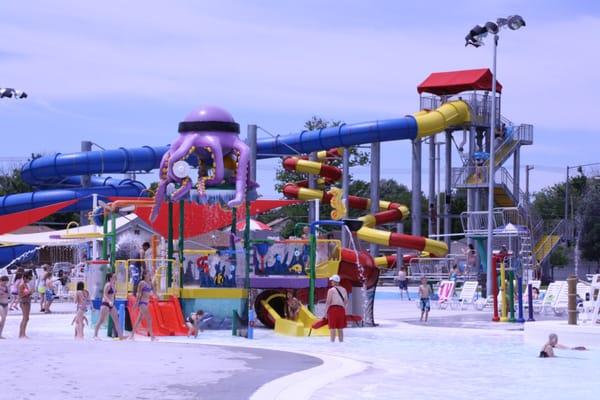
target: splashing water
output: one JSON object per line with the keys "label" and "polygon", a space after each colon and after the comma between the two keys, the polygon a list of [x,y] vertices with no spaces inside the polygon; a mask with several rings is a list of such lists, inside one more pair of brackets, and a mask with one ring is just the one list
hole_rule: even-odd
{"label": "splashing water", "polygon": [[344,225],[343,228],[347,233],[349,238],[349,243],[351,247],[355,254],[355,259],[356,263],[359,273],[359,277],[362,284],[361,288],[363,299],[363,305],[362,316],[364,321],[368,323],[372,323],[373,319],[372,312],[372,302],[367,294],[366,279],[365,271],[363,266],[360,261],[359,252],[355,242],[354,237],[352,233],[348,227]]}
{"label": "splashing water", "polygon": [[4,267],[6,269],[17,263],[21,262],[23,260],[27,260],[28,258],[39,250],[45,247],[46,246],[40,246],[25,252],[16,258],[14,259],[8,264]]}
{"label": "splashing water", "polygon": [[117,251],[116,258],[121,260],[130,259],[135,259],[140,258],[140,252],[143,241],[144,243],[144,239],[142,236],[134,234],[133,232],[125,232],[120,234],[116,244]]}

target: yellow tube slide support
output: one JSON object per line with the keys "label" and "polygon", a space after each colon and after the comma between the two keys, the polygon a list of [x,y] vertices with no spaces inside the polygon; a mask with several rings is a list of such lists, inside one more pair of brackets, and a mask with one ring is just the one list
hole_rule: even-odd
{"label": "yellow tube slide support", "polygon": [[389,246],[390,240],[391,232],[379,230],[367,227],[364,227],[357,231],[357,235],[360,240],[363,240],[369,243],[376,244],[384,246]]}
{"label": "yellow tube slide support", "polygon": [[298,160],[296,166],[296,171],[310,174],[319,175],[320,173],[322,164],[320,162],[305,160]]}
{"label": "yellow tube slide support", "polygon": [[470,121],[470,113],[468,105],[463,101],[459,101],[447,102],[435,110],[424,114],[418,113],[414,115],[418,128],[417,138],[422,138],[443,131],[450,126],[463,124]]}
{"label": "yellow tube slide support", "polygon": [[446,243],[444,242],[425,238],[425,246],[423,250],[423,251],[431,254],[440,255],[446,255],[448,252],[448,247]]}

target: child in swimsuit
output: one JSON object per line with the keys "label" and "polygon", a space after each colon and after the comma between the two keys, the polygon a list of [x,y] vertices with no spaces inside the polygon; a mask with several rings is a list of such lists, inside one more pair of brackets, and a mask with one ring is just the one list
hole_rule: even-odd
{"label": "child in swimsuit", "polygon": [[85,288],[84,282],[78,282],[76,288],[75,300],[76,304],[76,314],[72,324],[75,323],[75,338],[82,339],[84,338],[84,325],[87,325],[87,319],[85,315],[88,310],[88,306],[90,302],[90,298],[89,293]]}
{"label": "child in swimsuit", "polygon": [[29,316],[31,307],[31,298],[32,292],[29,286],[29,282],[33,279],[33,275],[31,271],[27,271],[24,275],[19,286],[18,291],[19,300],[22,312],[22,320],[20,324],[19,338],[27,338],[26,331],[27,325],[29,320]]}
{"label": "child in swimsuit", "polygon": [[10,292],[8,284],[9,280],[8,276],[2,276],[0,279],[0,339],[5,339],[2,335],[3,329],[5,324],[6,318],[8,312],[9,294]]}
{"label": "child in swimsuit", "polygon": [[19,300],[18,291],[22,280],[23,272],[22,272],[18,270],[15,274],[14,277],[13,283],[10,287],[10,292],[12,299],[9,306],[9,310],[13,311],[14,310],[18,310],[19,308],[18,303],[19,305]]}
{"label": "child in swimsuit", "polygon": [[194,338],[197,338],[199,330],[200,331],[201,331],[200,326],[201,321],[204,314],[204,310],[199,310],[194,313],[191,314],[186,321],[186,324],[188,328],[188,337],[192,336],[193,334]]}
{"label": "child in swimsuit", "polygon": [[421,280],[421,285],[419,286],[419,290],[421,310],[421,314],[420,321],[423,322],[427,322],[428,316],[430,309],[430,290],[427,280],[424,276]]}

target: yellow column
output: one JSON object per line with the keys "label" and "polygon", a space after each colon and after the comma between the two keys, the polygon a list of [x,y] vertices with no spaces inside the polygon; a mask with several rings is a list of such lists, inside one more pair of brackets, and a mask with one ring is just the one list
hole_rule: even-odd
{"label": "yellow column", "polygon": [[501,315],[500,322],[508,322],[507,311],[507,304],[506,291],[505,268],[505,263],[503,260],[500,265],[500,273],[501,287],[500,291],[501,297],[501,304],[502,306],[501,311]]}

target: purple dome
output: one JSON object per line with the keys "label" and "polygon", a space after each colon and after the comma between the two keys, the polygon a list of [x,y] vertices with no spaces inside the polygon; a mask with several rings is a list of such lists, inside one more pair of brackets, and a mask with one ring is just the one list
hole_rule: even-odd
{"label": "purple dome", "polygon": [[184,121],[186,122],[207,121],[231,122],[235,122],[234,118],[229,112],[222,108],[214,106],[208,105],[202,105],[187,115]]}

